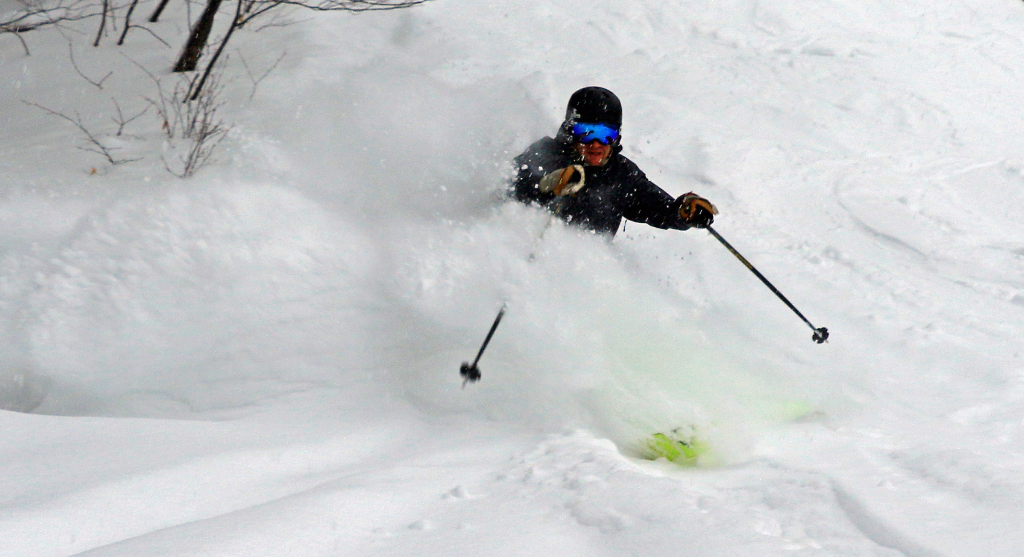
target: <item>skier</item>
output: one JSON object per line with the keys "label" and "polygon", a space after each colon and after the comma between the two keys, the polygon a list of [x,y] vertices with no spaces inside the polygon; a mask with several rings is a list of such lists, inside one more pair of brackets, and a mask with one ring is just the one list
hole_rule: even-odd
{"label": "skier", "polygon": [[620,100],[610,90],[591,86],[578,90],[569,99],[565,119],[554,138],[546,137],[534,143],[513,161],[518,172],[512,183],[511,194],[518,201],[543,205],[567,222],[580,225],[596,232],[615,236],[623,218],[662,229],[704,228],[711,225],[717,210],[710,201],[691,192],[674,199],[648,179],[637,165],[621,154],[621,134],[622,112]]}

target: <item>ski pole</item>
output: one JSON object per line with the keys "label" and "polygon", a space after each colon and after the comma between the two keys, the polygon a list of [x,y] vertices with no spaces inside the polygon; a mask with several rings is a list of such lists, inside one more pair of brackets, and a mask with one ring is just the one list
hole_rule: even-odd
{"label": "ski pole", "polygon": [[770,289],[774,293],[799,317],[815,332],[811,339],[819,344],[826,342],[829,336],[828,330],[825,327],[815,328],[805,316],[748,261],[728,242],[709,225],[705,229],[719,241],[742,263]]}
{"label": "ski pole", "polygon": [[[460,374],[464,379],[462,385],[463,389],[468,382],[475,382],[481,379],[481,374],[477,365],[483,353],[495,332],[507,308],[508,303],[504,302],[497,315],[473,363],[463,362],[460,368]],[[549,217],[545,225],[537,237],[536,241],[542,240],[544,235],[551,225],[555,215],[553,212]],[[527,260],[532,262],[535,258],[535,254],[531,252]]]}
{"label": "ski pole", "polygon": [[481,377],[481,373],[477,365],[483,353],[495,332],[506,310],[507,304],[503,304],[496,317],[473,363],[463,362],[460,369],[460,374],[464,379],[462,386],[464,388],[466,383],[478,381]]}

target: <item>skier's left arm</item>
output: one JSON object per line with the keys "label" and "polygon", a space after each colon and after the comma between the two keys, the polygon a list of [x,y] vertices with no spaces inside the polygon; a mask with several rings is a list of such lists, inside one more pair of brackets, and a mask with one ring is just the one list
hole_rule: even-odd
{"label": "skier's left arm", "polygon": [[620,207],[625,218],[632,221],[644,223],[660,229],[676,229],[685,230],[693,227],[704,228],[711,225],[718,211],[710,201],[691,192],[676,199],[649,180],[639,168],[633,166],[626,178],[620,201]]}

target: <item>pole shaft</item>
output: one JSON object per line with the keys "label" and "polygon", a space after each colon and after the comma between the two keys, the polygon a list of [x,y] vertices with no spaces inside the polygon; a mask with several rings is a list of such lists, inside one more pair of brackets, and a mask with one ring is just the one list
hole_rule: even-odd
{"label": "pole shaft", "polygon": [[748,261],[728,242],[710,226],[705,228],[719,241],[742,263],[772,291],[780,299],[799,317],[813,330],[818,331],[803,314]]}
{"label": "pole shaft", "polygon": [[507,304],[503,304],[496,317],[479,351],[472,365],[475,368],[496,330],[506,310]]}

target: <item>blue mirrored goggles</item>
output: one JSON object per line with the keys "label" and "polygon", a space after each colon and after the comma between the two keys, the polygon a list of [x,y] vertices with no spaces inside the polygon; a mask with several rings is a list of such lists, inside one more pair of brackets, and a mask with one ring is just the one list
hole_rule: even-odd
{"label": "blue mirrored goggles", "polygon": [[595,140],[605,145],[609,145],[619,138],[620,134],[619,129],[603,124],[577,123],[572,126],[572,133],[575,140],[580,143],[587,144]]}

